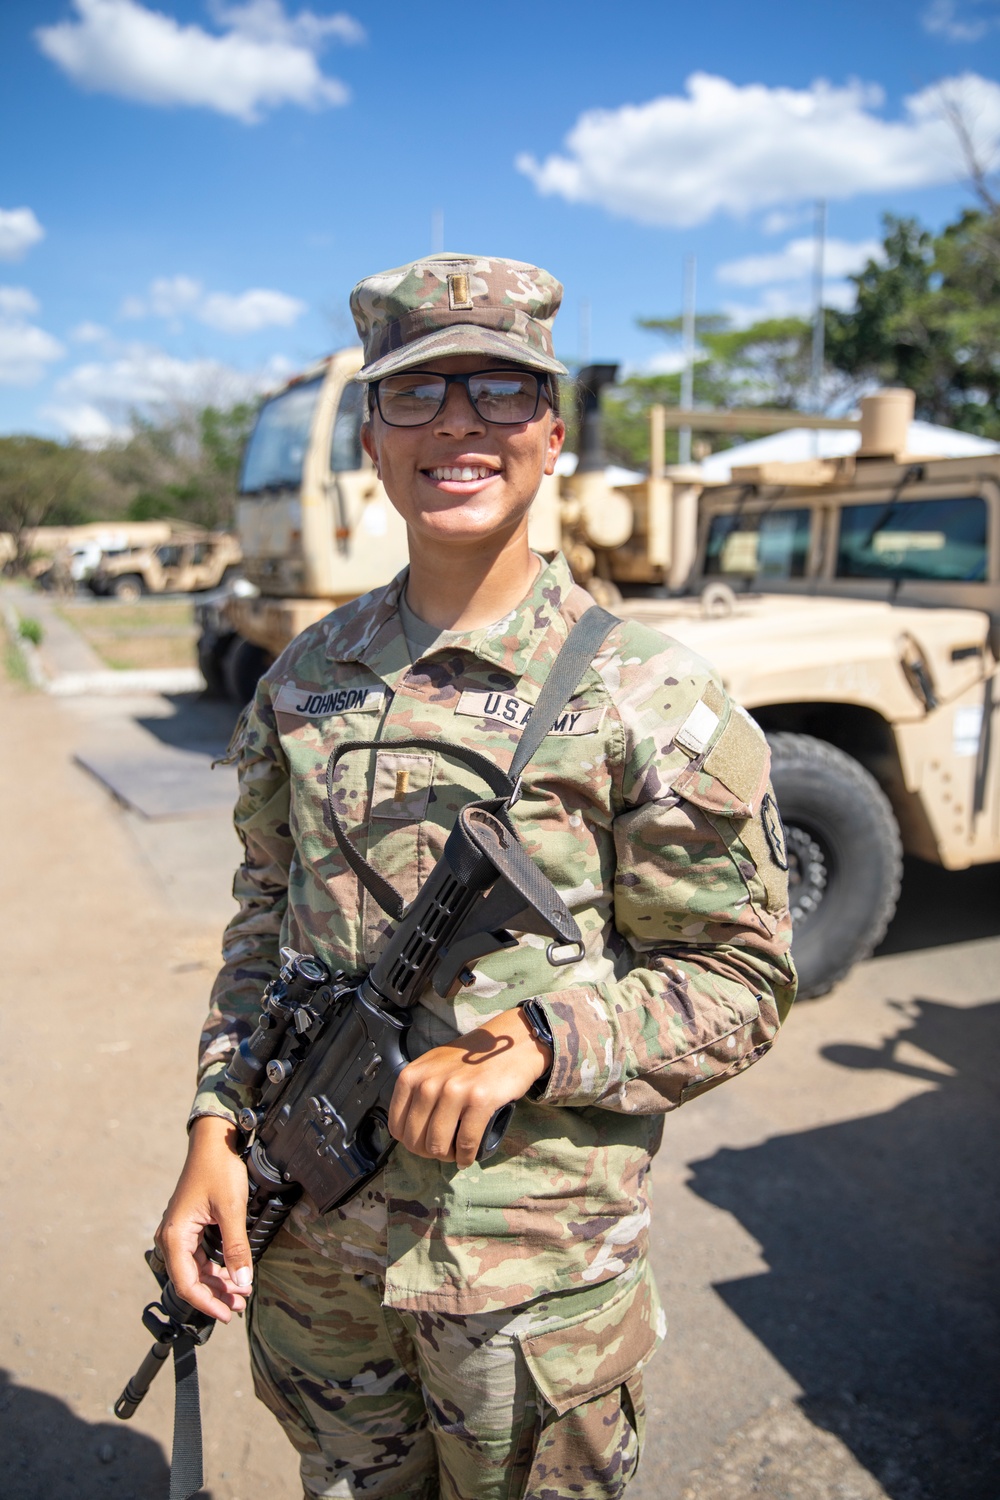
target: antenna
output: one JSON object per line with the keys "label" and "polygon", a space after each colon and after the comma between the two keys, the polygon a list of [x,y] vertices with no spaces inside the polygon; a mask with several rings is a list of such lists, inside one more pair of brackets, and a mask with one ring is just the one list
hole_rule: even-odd
{"label": "antenna", "polygon": [[[825,329],[823,305],[826,226],[826,201],[821,199],[816,201],[813,282],[813,310],[814,314],[811,359],[810,400],[811,409],[815,413],[820,411],[822,403],[822,379],[825,349]],[[819,434],[814,429],[813,438],[814,457],[819,455]]]}
{"label": "antenna", "polygon": [[[693,407],[693,380],[695,353],[696,258],[692,255],[687,255],[684,264],[684,283],[682,325],[682,343],[684,362],[682,373],[680,403],[682,409],[689,410]],[[678,443],[678,459],[681,464],[690,464],[692,431],[690,427],[679,428]]]}

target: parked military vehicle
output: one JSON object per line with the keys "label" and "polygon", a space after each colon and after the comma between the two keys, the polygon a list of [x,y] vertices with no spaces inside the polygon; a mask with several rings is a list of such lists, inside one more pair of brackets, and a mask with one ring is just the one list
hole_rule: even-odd
{"label": "parked military vehicle", "polygon": [[[905,452],[913,394],[891,391],[862,401],[861,450],[848,458],[736,470],[730,484],[708,488],[696,469],[664,466],[663,427],[678,414],[653,409],[650,476],[633,485],[609,486],[601,443],[598,399],[615,367],[598,365],[583,373],[580,459],[572,478],[546,478],[531,513],[531,545],[544,553],[562,546],[579,581],[618,611],[675,634],[716,664],[729,690],[769,734],[783,825],[772,832],[788,863],[803,995],[822,994],[879,943],[899,898],[903,850],[951,869],[1000,859],[1000,745],[993,729],[1000,657],[1000,458],[926,459]],[[406,562],[405,532],[360,447],[363,388],[351,379],[361,362],[357,348],[322,361],[264,404],[244,460],[238,521],[250,591],[205,605],[199,656],[208,681],[246,700],[263,668],[302,628],[349,598],[387,581]],[[755,413],[759,426],[809,425],[808,417]],[[859,423],[826,419],[816,425],[850,427]]]}
{"label": "parked military vehicle", "polygon": [[211,590],[238,576],[241,570],[242,550],[238,539],[230,533],[178,528],[171,532],[169,540],[152,547],[134,547],[121,552],[105,555],[89,577],[89,586],[96,595],[113,597],[126,602],[137,602],[143,595]]}

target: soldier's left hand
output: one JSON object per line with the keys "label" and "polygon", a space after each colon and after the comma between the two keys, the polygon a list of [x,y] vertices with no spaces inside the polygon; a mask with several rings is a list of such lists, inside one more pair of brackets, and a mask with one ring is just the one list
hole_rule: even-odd
{"label": "soldier's left hand", "polygon": [[539,1041],[519,1009],[506,1011],[469,1033],[423,1054],[405,1067],[397,1079],[389,1116],[389,1131],[401,1144],[418,1156],[456,1162],[461,1167],[472,1165],[491,1116],[503,1105],[523,1097],[534,1082],[552,1065],[551,1049]]}

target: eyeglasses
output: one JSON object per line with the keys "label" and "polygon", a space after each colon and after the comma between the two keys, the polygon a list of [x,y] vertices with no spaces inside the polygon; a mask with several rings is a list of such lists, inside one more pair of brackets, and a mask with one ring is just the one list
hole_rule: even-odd
{"label": "eyeglasses", "polygon": [[532,420],[536,415],[541,395],[548,388],[545,378],[526,371],[514,370],[490,370],[468,374],[443,374],[420,371],[409,371],[374,382],[376,404],[383,421],[395,427],[419,427],[432,422],[444,407],[450,385],[461,384],[476,414],[484,421],[499,425],[518,425]]}

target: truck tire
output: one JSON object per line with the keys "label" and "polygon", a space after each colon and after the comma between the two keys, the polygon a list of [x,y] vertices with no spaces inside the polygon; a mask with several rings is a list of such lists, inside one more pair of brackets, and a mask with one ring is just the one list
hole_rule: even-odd
{"label": "truck tire", "polygon": [[772,753],[772,781],[784,829],[789,871],[789,897],[794,927],[792,951],[800,976],[799,998],[825,995],[856,963],[869,956],[882,938],[896,907],[901,883],[902,849],[898,827],[887,797],[870,773],[845,752],[810,736],[782,732],[768,735]]}
{"label": "truck tire", "polygon": [[225,661],[233,639],[232,635],[199,637],[197,648],[199,668],[206,682],[205,695],[211,698],[226,698],[228,694],[225,672]]}
{"label": "truck tire", "polygon": [[274,659],[264,648],[235,635],[225,659],[223,670],[224,681],[229,697],[242,706],[253,697],[260,677]]}
{"label": "truck tire", "polygon": [[125,603],[135,603],[139,601],[145,592],[145,585],[141,576],[137,574],[124,574],[115,578],[108,591],[115,598]]}

